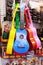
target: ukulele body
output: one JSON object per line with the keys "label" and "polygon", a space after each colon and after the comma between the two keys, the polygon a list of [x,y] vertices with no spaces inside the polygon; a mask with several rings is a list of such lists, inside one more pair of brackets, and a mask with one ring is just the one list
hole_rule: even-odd
{"label": "ukulele body", "polygon": [[33,35],[37,45],[37,48],[41,47],[41,42],[38,37],[37,35],[37,31],[36,30],[34,26],[33,28],[32,24],[30,27],[33,33]]}
{"label": "ukulele body", "polygon": [[25,28],[27,31],[27,39],[30,45],[30,51],[36,49],[36,45],[37,47],[36,42],[34,38],[32,30],[31,29],[29,24],[28,26],[28,19],[27,14],[27,10],[24,10],[24,15],[26,24]]}
{"label": "ukulele body", "polygon": [[28,27],[27,26],[25,27],[27,31],[27,39],[30,45],[30,50],[35,50],[37,45],[36,46],[36,42],[33,36],[32,30]]}
{"label": "ukulele body", "polygon": [[16,39],[13,46],[15,52],[22,55],[23,54],[27,53],[29,49],[29,44],[26,38],[27,36],[27,32],[24,28],[23,30],[19,29],[16,31]]}

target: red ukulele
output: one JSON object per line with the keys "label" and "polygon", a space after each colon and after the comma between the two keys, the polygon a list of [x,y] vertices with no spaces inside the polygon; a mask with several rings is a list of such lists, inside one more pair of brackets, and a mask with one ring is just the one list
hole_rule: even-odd
{"label": "red ukulele", "polygon": [[29,22],[27,12],[27,8],[25,8],[24,13],[25,20],[26,22],[26,26],[25,27],[27,31],[27,39],[30,44],[30,50],[35,50],[37,46],[36,43],[35,39],[34,38],[33,33],[29,25],[28,24],[28,20]]}
{"label": "red ukulele", "polygon": [[30,20],[30,25],[29,25],[31,29],[35,40],[37,45],[37,48],[41,47],[41,42],[39,38],[38,37],[36,28],[33,26],[32,18],[31,17],[30,11],[28,7],[26,7],[28,16],[29,22]]}

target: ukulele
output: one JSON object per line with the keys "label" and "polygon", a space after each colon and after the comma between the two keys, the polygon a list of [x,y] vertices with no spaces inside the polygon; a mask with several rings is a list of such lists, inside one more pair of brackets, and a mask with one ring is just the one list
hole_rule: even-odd
{"label": "ukulele", "polygon": [[[27,36],[27,32],[24,28],[24,3],[21,3],[20,6],[20,29],[17,29],[16,34],[16,39],[13,46],[14,52],[19,55],[23,55],[27,54],[27,53],[29,49],[29,44],[26,38]],[[23,17],[22,18],[22,16],[23,16]]]}
{"label": "ukulele", "polygon": [[15,37],[16,31],[17,30],[13,27],[15,27],[14,24],[14,20],[17,9],[18,11],[19,3],[18,5],[17,3],[16,8],[13,13],[12,25],[11,28],[8,41],[7,46],[6,54],[7,53],[8,54],[12,54],[13,45]]}
{"label": "ukulele", "polygon": [[38,37],[36,29],[33,25],[30,13],[29,9],[29,7],[27,11],[28,13],[28,17],[30,21],[30,27],[33,33],[33,35],[37,45],[37,48],[41,47],[41,42],[39,38]]}
{"label": "ukulele", "polygon": [[27,8],[25,8],[24,13],[25,20],[26,22],[26,26],[25,27],[27,31],[27,39],[30,45],[30,50],[35,50],[37,45],[36,46],[36,42],[34,38],[33,33],[29,25],[28,24],[28,20],[29,22],[27,12]]}

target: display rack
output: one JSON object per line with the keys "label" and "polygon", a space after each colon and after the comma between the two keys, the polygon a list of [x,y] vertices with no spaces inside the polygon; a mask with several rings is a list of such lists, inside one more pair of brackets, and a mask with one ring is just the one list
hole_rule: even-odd
{"label": "display rack", "polygon": [[20,58],[22,56],[11,54],[6,54],[6,46],[2,46],[2,58],[6,59],[10,58],[11,59]]}

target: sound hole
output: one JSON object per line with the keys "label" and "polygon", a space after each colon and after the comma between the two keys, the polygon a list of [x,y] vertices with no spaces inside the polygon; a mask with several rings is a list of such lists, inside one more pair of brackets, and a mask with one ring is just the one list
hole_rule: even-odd
{"label": "sound hole", "polygon": [[25,37],[22,35],[20,35],[20,39],[23,39]]}

